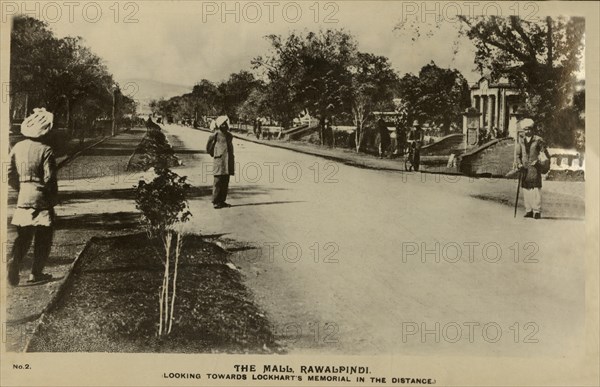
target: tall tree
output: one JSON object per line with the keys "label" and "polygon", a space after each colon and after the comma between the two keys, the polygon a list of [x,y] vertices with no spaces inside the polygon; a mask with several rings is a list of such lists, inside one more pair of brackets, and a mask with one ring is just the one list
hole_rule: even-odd
{"label": "tall tree", "polygon": [[35,104],[40,103],[47,104],[47,83],[53,76],[52,67],[48,66],[48,62],[57,59],[58,48],[60,43],[53,35],[46,23],[31,17],[21,16],[15,16],[13,22],[11,37],[11,55],[10,68],[11,94],[24,93]]}
{"label": "tall tree", "polygon": [[575,91],[576,75],[580,68],[584,44],[585,22],[581,17],[565,17],[524,20],[516,16],[506,18],[493,16],[474,18],[460,17],[463,27],[461,31],[475,43],[476,49],[475,63],[481,71],[489,71],[494,79],[506,77],[521,90],[526,98],[529,113],[539,124],[548,141],[568,145],[574,129],[562,119],[566,113],[571,108]]}
{"label": "tall tree", "polygon": [[390,103],[394,96],[394,91],[397,89],[399,80],[397,75],[391,67],[389,60],[385,57],[372,54],[358,52],[350,69],[352,75],[351,92],[351,109],[355,126],[356,126],[355,136],[356,150],[359,151],[362,143],[364,124],[374,109],[379,108]]}
{"label": "tall tree", "polygon": [[[271,44],[271,50],[267,55],[258,57],[253,60],[254,68],[263,70],[267,80],[267,92],[274,103],[273,108],[283,120],[284,126],[289,125],[293,117],[304,109],[321,121],[321,128],[326,118],[334,114],[342,112],[349,107],[352,78],[349,68],[356,54],[356,43],[353,36],[342,30],[325,30],[325,31],[301,33],[293,32],[284,39],[278,35],[266,36]],[[321,130],[321,141],[323,141],[323,135]]]}
{"label": "tall tree", "polygon": [[195,108],[195,119],[199,119],[198,115],[205,117],[208,116],[217,114],[217,109],[216,105],[219,92],[216,85],[209,80],[203,79],[193,87],[192,94],[194,98]]}
{"label": "tall tree", "polygon": [[241,117],[245,117],[247,119],[254,119],[258,117],[265,116],[271,117],[273,114],[267,99],[266,89],[264,85],[253,89],[248,97],[238,108],[237,114]]}
{"label": "tall tree", "polygon": [[254,69],[260,71],[266,85],[264,92],[265,102],[271,109],[272,115],[284,129],[290,127],[294,118],[303,107],[298,94],[298,86],[300,82],[302,65],[299,58],[299,54],[302,42],[302,36],[293,32],[285,40],[279,35],[269,35],[265,37],[271,45],[269,52],[263,56],[255,57],[251,62]]}
{"label": "tall tree", "polygon": [[444,134],[448,133],[452,126],[460,127],[462,119],[462,112],[470,105],[468,82],[457,69],[446,69],[438,67],[435,63],[431,62],[421,68],[418,76],[407,74],[400,79],[399,88],[399,95],[407,105],[407,117],[408,121],[416,119],[432,123],[433,125],[441,127]]}
{"label": "tall tree", "polygon": [[84,45],[81,38],[77,37],[56,38],[46,23],[31,17],[21,15],[14,18],[11,34],[11,102],[12,106],[19,95],[25,95],[27,108],[22,110],[26,116],[34,106],[43,106],[54,112],[57,121],[62,120],[73,136],[78,129],[81,139],[86,127],[100,116],[111,117],[115,84],[112,76],[100,58]]}
{"label": "tall tree", "polygon": [[259,86],[259,82],[252,73],[244,70],[231,74],[227,80],[219,84],[217,88],[219,92],[218,95],[218,100],[220,112],[227,115],[234,120],[238,120],[238,114],[237,112],[240,105],[243,104],[253,90]]}

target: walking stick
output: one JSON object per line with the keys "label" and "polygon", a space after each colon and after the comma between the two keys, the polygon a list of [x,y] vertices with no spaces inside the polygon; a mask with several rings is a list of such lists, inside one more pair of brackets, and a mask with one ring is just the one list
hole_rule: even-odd
{"label": "walking stick", "polygon": [[519,194],[521,182],[521,177],[522,171],[519,169],[518,179],[516,195],[515,201],[514,214],[514,218],[516,218],[517,211],[519,198]]}

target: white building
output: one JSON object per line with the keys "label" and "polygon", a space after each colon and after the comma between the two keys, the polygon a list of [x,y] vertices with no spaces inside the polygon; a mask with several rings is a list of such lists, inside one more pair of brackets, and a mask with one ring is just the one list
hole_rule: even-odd
{"label": "white building", "polygon": [[481,114],[480,119],[480,127],[489,132],[495,129],[501,134],[506,133],[509,137],[516,138],[517,132],[516,123],[517,119],[515,115],[522,105],[522,100],[518,91],[505,79],[500,79],[497,83],[493,83],[489,76],[483,76],[476,84],[472,86],[470,91],[471,105],[474,108]]}

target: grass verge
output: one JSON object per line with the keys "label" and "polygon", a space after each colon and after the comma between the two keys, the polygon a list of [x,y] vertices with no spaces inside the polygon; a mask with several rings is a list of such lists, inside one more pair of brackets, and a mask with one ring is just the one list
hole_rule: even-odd
{"label": "grass verge", "polygon": [[29,352],[132,352],[139,353],[158,352],[191,353],[221,352],[230,353],[271,353],[279,351],[267,318],[254,304],[250,292],[242,285],[240,273],[228,264],[227,253],[197,236],[189,235],[185,237],[178,275],[173,332],[165,337],[157,337],[159,289],[162,281],[161,246],[156,240],[149,240],[144,233],[94,240],[82,257],[63,295],[38,328],[28,347]]}

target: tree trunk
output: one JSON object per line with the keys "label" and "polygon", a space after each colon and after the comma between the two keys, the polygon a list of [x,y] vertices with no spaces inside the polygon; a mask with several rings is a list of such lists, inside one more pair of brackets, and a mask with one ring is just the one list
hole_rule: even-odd
{"label": "tree trunk", "polygon": [[323,146],[324,144],[324,119],[322,115],[319,119],[319,129],[320,145]]}
{"label": "tree trunk", "polygon": [[170,314],[168,324],[168,328],[167,333],[171,333],[173,320],[174,320],[174,309],[176,294],[176,289],[179,259],[181,251],[182,243],[183,243],[181,229],[175,233],[177,234],[176,238],[175,263],[173,276],[172,295],[170,309]]}
{"label": "tree trunk", "polygon": [[333,127],[333,125],[331,125],[331,137],[332,145],[331,143],[332,148],[335,148],[336,144],[335,137],[335,133]]}
{"label": "tree trunk", "polygon": [[70,104],[70,102],[68,98],[66,98],[66,111],[66,127],[68,131],[69,129],[70,121],[71,117]]}
{"label": "tree trunk", "polygon": [[549,70],[551,70],[553,66],[553,49],[552,44],[553,46],[552,31],[552,19],[551,17],[547,17],[546,19],[548,31],[547,32],[546,40],[547,48],[547,65]]}
{"label": "tree trunk", "polygon": [[82,127],[79,128],[79,138],[80,146],[84,146],[83,145],[85,141],[85,123],[84,121]]}
{"label": "tree trunk", "polygon": [[76,137],[74,121],[73,116],[73,101],[69,100],[68,99],[67,108],[67,112],[68,120],[67,129],[70,134],[71,137],[74,138]]}

